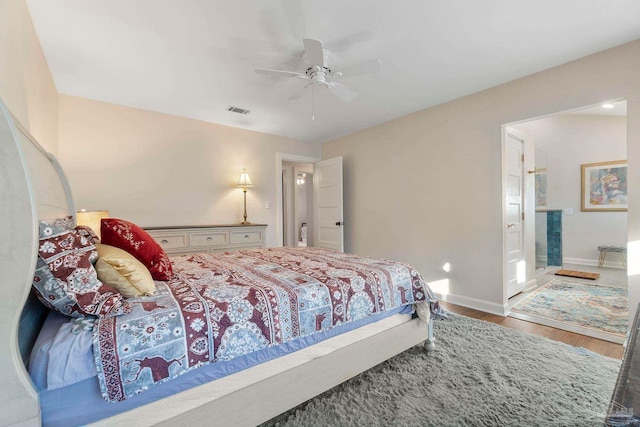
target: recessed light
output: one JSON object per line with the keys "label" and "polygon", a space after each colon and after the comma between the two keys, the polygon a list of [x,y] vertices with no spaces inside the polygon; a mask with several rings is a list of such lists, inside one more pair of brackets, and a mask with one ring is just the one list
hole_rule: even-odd
{"label": "recessed light", "polygon": [[604,103],[603,105],[602,103],[602,108],[609,109],[615,108],[614,107],[614,105],[610,103]]}

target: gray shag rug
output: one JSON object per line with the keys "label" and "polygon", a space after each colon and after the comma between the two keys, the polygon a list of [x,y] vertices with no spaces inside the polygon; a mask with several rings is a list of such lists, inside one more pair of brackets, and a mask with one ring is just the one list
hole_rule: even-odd
{"label": "gray shag rug", "polygon": [[436,351],[428,357],[423,348],[416,346],[391,359],[267,422],[263,426],[577,426],[602,425],[621,362],[583,349],[460,315],[451,315],[450,319],[435,322]]}

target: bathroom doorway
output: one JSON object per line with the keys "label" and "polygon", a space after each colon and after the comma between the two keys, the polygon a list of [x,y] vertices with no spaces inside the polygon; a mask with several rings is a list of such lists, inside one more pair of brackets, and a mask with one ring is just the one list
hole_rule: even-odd
{"label": "bathroom doorway", "polygon": [[[585,108],[509,125],[531,142],[534,161],[528,164],[524,173],[528,183],[525,189],[525,197],[534,207],[525,225],[530,228],[525,233],[531,249],[526,254],[527,286],[523,292],[509,299],[510,316],[615,342],[623,342],[627,312],[628,290],[626,264],[626,249],[628,234],[626,203],[627,194],[626,177],[627,142],[626,101],[620,101]],[[603,179],[615,175],[614,184],[603,190]],[[603,258],[601,247],[617,249]],[[608,310],[605,302],[610,300],[615,309]],[[594,302],[605,294],[608,299]],[[588,306],[598,308],[592,312],[587,311]]]}
{"label": "bathroom doorway", "polygon": [[313,163],[305,163],[286,161],[282,161],[282,199],[283,225],[282,230],[283,246],[298,247],[313,246]]}

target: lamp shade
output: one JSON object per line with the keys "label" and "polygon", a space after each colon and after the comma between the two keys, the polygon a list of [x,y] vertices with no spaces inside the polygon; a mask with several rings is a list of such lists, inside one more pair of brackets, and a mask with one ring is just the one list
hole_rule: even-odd
{"label": "lamp shade", "polygon": [[241,174],[240,178],[236,187],[243,188],[253,187],[253,185],[250,179],[248,172],[247,172],[245,168]]}
{"label": "lamp shade", "polygon": [[77,225],[80,225],[90,227],[96,234],[100,239],[101,219],[109,217],[109,212],[106,210],[94,211],[90,211],[82,210],[75,213],[76,214]]}

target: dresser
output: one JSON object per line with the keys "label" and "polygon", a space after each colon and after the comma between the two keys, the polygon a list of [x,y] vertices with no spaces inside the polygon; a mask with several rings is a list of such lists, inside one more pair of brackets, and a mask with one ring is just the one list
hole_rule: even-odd
{"label": "dresser", "polygon": [[144,228],[162,247],[168,255],[176,255],[192,253],[206,253],[245,249],[254,249],[266,247],[266,224],[257,224],[243,225],[235,224],[232,225],[173,226],[149,227]]}

